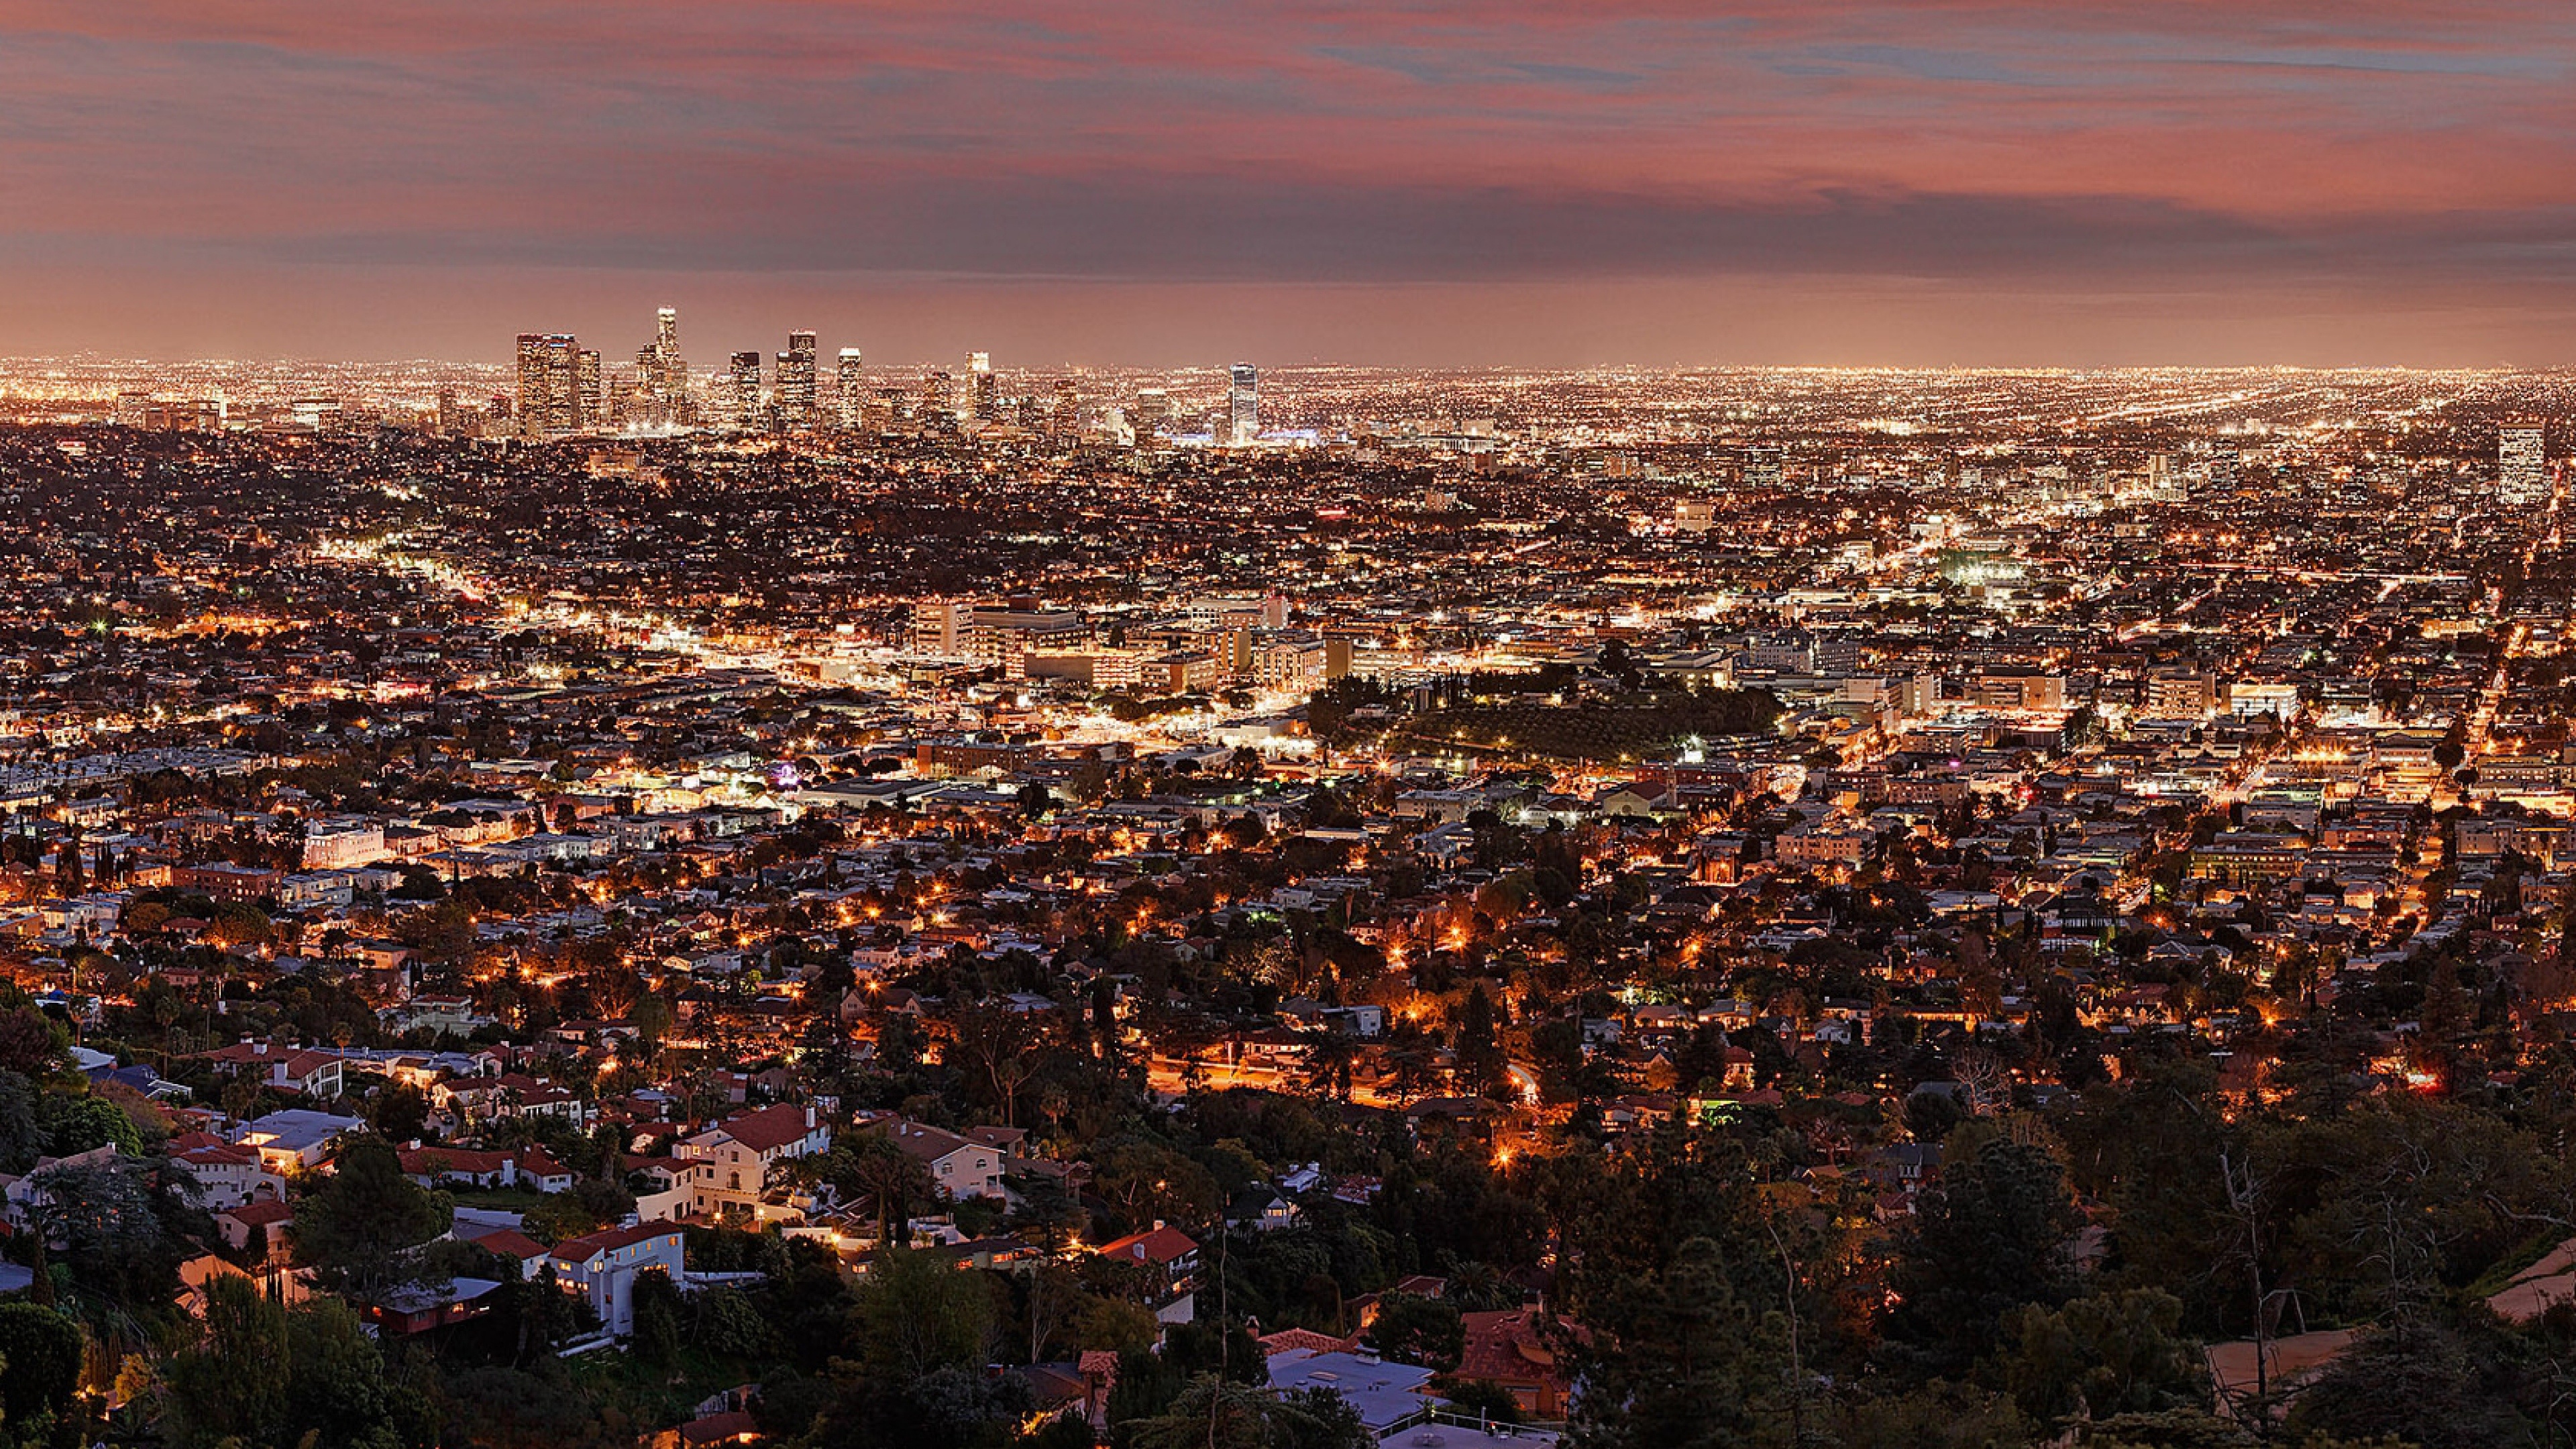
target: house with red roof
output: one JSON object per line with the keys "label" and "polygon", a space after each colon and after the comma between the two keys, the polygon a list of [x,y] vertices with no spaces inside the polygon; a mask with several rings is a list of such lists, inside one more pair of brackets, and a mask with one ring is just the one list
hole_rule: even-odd
{"label": "house with red roof", "polygon": [[785,1186],[785,1164],[829,1150],[831,1133],[810,1105],[780,1104],[731,1116],[675,1143],[672,1156],[686,1166],[691,1214],[704,1217],[741,1217],[764,1221],[788,1219],[800,1215],[794,1206],[769,1200],[772,1189]]}
{"label": "house with red roof", "polygon": [[1158,1220],[1150,1230],[1121,1238],[1097,1248],[1099,1257],[1142,1265],[1158,1274],[1160,1290],[1154,1298],[1158,1318],[1168,1322],[1190,1322],[1194,1311],[1193,1296],[1201,1264],[1199,1244],[1187,1234]]}
{"label": "house with red roof", "polygon": [[189,1174],[200,1186],[203,1204],[211,1210],[219,1212],[255,1201],[283,1199],[286,1192],[286,1178],[271,1168],[256,1149],[227,1143],[206,1133],[190,1133],[171,1139],[171,1165]]}
{"label": "house with red roof", "polygon": [[657,1221],[592,1234],[558,1243],[548,1258],[561,1288],[587,1297],[606,1331],[621,1338],[632,1334],[634,1326],[634,1294],[636,1279],[645,1272],[663,1272],[676,1284],[684,1273],[685,1239],[679,1224]]}
{"label": "house with red roof", "polygon": [[250,1075],[267,1087],[319,1099],[337,1098],[343,1092],[343,1066],[341,1057],[333,1052],[267,1042],[246,1040],[199,1055],[217,1074],[227,1076]]}
{"label": "house with red roof", "polygon": [[1510,1393],[1525,1415],[1538,1420],[1561,1420],[1566,1417],[1573,1380],[1556,1347],[1562,1334],[1583,1342],[1588,1336],[1583,1329],[1554,1321],[1536,1307],[1461,1314],[1465,1337],[1461,1360],[1452,1377],[1492,1382]]}

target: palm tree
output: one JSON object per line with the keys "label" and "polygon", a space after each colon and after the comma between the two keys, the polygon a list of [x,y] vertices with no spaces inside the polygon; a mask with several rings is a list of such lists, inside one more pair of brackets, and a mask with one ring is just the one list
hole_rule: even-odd
{"label": "palm tree", "polygon": [[843,1185],[869,1198],[875,1210],[881,1242],[892,1244],[894,1225],[908,1221],[911,1204],[930,1201],[937,1190],[926,1165],[886,1137],[868,1137],[856,1146]]}

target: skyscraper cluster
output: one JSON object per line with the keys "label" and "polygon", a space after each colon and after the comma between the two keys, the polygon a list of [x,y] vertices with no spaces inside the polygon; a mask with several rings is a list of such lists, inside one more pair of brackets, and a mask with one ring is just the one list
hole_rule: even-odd
{"label": "skyscraper cluster", "polygon": [[[968,351],[962,375],[947,368],[925,368],[914,387],[869,386],[860,348],[840,347],[832,376],[824,376],[816,331],[794,328],[771,364],[760,350],[731,351],[722,370],[693,381],[680,345],[676,308],[659,307],[652,337],[634,353],[633,370],[604,378],[599,354],[568,333],[523,333],[517,338],[517,394],[512,432],[533,438],[622,429],[716,428],[739,432],[829,430],[860,432],[879,422],[947,433],[1013,428],[1070,442],[1083,437],[1082,397],[1074,377],[1037,380],[1023,393],[1007,397],[989,351]],[[1181,431],[1182,416],[1166,389],[1142,388],[1129,408],[1107,407],[1098,421],[1104,436],[1131,444],[1139,435],[1189,438],[1217,447],[1249,447],[1261,439],[1258,370],[1248,361],[1228,368],[1223,403],[1203,435]],[[496,412],[509,412],[509,400],[495,399]]]}
{"label": "skyscraper cluster", "polygon": [[637,388],[646,407],[649,421],[674,425],[686,421],[690,410],[688,369],[679,349],[675,307],[658,308],[655,338],[637,353]]}
{"label": "skyscraper cluster", "polygon": [[516,354],[518,432],[526,436],[560,435],[581,431],[605,421],[598,352],[581,348],[574,335],[528,333],[517,337]]}

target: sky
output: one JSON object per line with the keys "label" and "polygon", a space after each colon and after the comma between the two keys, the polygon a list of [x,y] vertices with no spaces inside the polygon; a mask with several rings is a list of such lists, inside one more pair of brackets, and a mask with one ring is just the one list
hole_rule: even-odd
{"label": "sky", "polygon": [[0,0],[0,354],[504,359],[518,330],[574,330],[615,359],[647,339],[655,305],[675,304],[692,361],[779,344],[791,326],[894,363],[987,350],[1009,365],[1357,362],[1418,366],[2267,364],[2464,366],[2576,364],[2576,11],[2566,0],[1907,0],[1446,0],[1000,3],[983,0],[443,0]]}

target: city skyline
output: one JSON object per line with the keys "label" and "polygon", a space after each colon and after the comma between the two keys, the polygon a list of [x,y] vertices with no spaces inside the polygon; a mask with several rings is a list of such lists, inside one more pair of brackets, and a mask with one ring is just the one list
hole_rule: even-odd
{"label": "city skyline", "polygon": [[2441,16],[2392,5],[2063,6],[2038,14],[1960,6],[1732,4],[1713,14],[1631,3],[1566,14],[1516,7],[1195,11],[1124,4],[1028,27],[972,6],[927,14],[847,4],[605,18],[549,7],[442,11],[436,26],[396,5],[292,25],[234,6],[14,7],[0,121],[22,140],[0,161],[1,353],[473,358],[526,324],[602,336],[644,296],[673,301],[723,336],[768,336],[783,317],[891,356],[948,357],[969,347],[1072,364],[1162,365],[1227,356],[1394,365],[2546,365],[2564,363],[2576,296],[2562,235],[2576,198],[2563,60],[2575,21],[2557,7],[2500,1]]}

